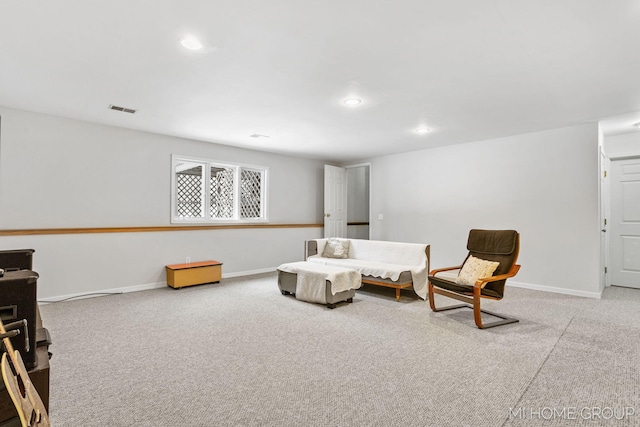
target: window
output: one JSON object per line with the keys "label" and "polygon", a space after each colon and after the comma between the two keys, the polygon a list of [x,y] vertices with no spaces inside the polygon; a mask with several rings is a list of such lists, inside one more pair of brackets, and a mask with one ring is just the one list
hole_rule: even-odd
{"label": "window", "polygon": [[173,156],[172,167],[172,222],[267,222],[267,206],[266,201],[268,168],[264,167],[205,160],[177,156]]}

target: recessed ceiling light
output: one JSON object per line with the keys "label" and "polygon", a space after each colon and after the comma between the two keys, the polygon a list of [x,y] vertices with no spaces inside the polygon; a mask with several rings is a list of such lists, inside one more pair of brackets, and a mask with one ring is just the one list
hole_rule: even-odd
{"label": "recessed ceiling light", "polygon": [[420,127],[415,130],[416,133],[421,134],[425,134],[431,132],[431,129],[426,127]]}
{"label": "recessed ceiling light", "polygon": [[194,37],[190,36],[186,36],[181,39],[180,40],[181,45],[185,48],[191,50],[197,50],[201,49],[203,45],[202,44],[199,40]]}
{"label": "recessed ceiling light", "polygon": [[632,126],[638,127],[636,128],[640,128],[640,122],[636,123]]}
{"label": "recessed ceiling light", "polygon": [[346,105],[351,106],[355,106],[361,104],[362,100],[361,99],[353,98],[349,98],[345,100],[342,102]]}

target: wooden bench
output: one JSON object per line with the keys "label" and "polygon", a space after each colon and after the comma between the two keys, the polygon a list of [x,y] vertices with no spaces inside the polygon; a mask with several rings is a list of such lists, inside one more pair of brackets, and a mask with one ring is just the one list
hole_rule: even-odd
{"label": "wooden bench", "polygon": [[188,286],[218,282],[221,280],[221,269],[222,263],[215,260],[169,265],[166,266],[167,285],[177,289]]}

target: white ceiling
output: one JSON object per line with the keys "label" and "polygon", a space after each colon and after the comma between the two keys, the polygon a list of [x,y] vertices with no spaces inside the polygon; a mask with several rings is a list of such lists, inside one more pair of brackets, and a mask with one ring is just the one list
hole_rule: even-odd
{"label": "white ceiling", "polygon": [[[0,102],[3,106],[212,142],[328,160],[344,161],[599,121],[608,135],[639,131],[630,124],[640,121],[640,1],[632,0],[228,0],[37,0],[0,2]],[[177,41],[187,33],[199,37],[206,47],[197,53],[183,49]],[[341,101],[353,95],[363,100],[359,107],[346,107]],[[112,104],[138,110],[132,115],[107,109]],[[413,131],[420,126],[429,126],[433,132],[420,136]],[[270,138],[251,138],[256,132]]]}

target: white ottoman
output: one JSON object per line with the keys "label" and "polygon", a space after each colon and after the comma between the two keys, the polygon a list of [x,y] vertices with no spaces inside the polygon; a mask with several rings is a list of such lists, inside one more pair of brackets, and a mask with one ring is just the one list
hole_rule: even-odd
{"label": "white ottoman", "polygon": [[336,303],[344,301],[351,302],[356,290],[361,287],[361,275],[356,270],[340,267],[311,263],[303,261],[283,264],[278,267],[278,287],[283,295],[293,294],[297,299],[305,301],[324,304],[331,309],[335,308]]}

